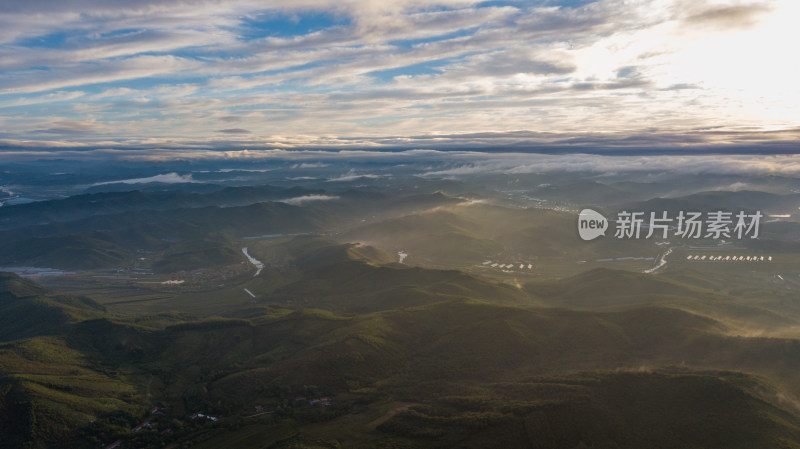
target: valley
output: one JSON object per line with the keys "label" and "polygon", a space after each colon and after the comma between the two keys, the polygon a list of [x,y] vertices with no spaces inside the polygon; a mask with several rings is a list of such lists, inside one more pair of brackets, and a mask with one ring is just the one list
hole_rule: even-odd
{"label": "valley", "polygon": [[[6,220],[0,233],[3,266],[0,283],[0,428],[5,436],[0,447],[214,447],[316,448],[321,447],[481,447],[501,441],[508,448],[642,447],[654,444],[678,448],[690,440],[706,448],[800,447],[800,385],[795,374],[800,368],[800,252],[792,216],[763,224],[763,238],[736,242],[603,238],[590,242],[580,241],[574,226],[581,198],[569,193],[574,174],[564,174],[562,184],[549,183],[547,190],[528,193],[535,201],[507,194],[487,181],[477,194],[470,178],[438,182],[428,179],[406,194],[413,177],[360,186],[236,187],[163,186],[170,192],[98,192],[1,208]],[[335,199],[287,203],[273,200],[287,197],[286,189]],[[698,207],[699,193],[686,196],[686,207]],[[608,202],[595,207],[614,210],[633,206]],[[45,216],[41,212],[61,209],[78,212]],[[752,193],[729,192],[747,204]],[[113,197],[115,207],[97,207]],[[615,193],[606,199],[629,200]]]}

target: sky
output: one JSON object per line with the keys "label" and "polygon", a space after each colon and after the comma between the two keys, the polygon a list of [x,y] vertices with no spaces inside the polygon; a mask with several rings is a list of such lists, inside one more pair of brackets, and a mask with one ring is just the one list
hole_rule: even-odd
{"label": "sky", "polygon": [[474,1],[470,0],[254,0],[232,1],[144,0],[5,0],[0,3],[0,156],[85,151],[106,154],[192,155],[216,151],[250,155],[282,149],[436,149],[509,148],[517,151],[674,148],[696,150],[721,148],[800,154],[800,65],[795,43],[800,42],[800,3],[795,0],[597,0]]}

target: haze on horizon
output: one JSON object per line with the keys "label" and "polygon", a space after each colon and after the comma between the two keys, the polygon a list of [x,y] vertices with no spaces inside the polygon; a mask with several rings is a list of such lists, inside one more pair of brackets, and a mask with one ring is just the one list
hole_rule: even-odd
{"label": "haze on horizon", "polygon": [[718,1],[654,0],[614,1],[536,1],[406,0],[389,2],[313,0],[295,1],[76,1],[2,2],[0,14],[0,157],[53,154],[68,150],[146,151],[164,156],[175,151],[183,157],[199,150],[338,148],[458,148],[518,145],[524,147],[605,147],[614,148],[751,146],[769,151],[799,151],[800,62],[790,45],[800,40],[800,4],[791,0]]}

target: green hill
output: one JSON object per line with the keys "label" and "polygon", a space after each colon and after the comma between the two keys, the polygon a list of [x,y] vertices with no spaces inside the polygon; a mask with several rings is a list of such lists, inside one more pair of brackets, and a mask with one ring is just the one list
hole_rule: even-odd
{"label": "green hill", "polygon": [[640,197],[640,195],[636,190],[630,189],[622,189],[595,181],[588,180],[571,183],[556,185],[550,185],[542,186],[533,190],[532,195],[538,198],[542,198],[554,201],[573,203],[578,199],[585,204],[615,204],[621,201]]}
{"label": "green hill", "polygon": [[364,242],[393,251],[404,251],[408,253],[408,263],[430,266],[460,267],[473,266],[487,260],[502,258],[531,262],[543,259],[567,260],[572,261],[570,270],[578,269],[574,261],[623,256],[657,256],[651,241],[644,240],[623,240],[606,238],[591,242],[584,242],[580,240],[575,229],[575,215],[567,212],[536,208],[512,208],[490,203],[473,203],[438,208],[428,212],[416,213],[364,225],[342,235],[341,239]]}
{"label": "green hill", "polygon": [[715,191],[703,192],[675,198],[656,198],[646,201],[630,205],[633,211],[667,211],[675,213],[681,210],[688,211],[714,211],[719,210],[735,212],[746,211],[750,212],[758,210],[766,214],[782,214],[796,211],[800,201],[800,194],[781,195],[760,191],[742,190],[740,191]]}
{"label": "green hill", "polygon": [[179,242],[171,246],[167,252],[151,266],[156,272],[167,273],[194,270],[200,268],[229,265],[242,262],[244,257],[241,252],[221,242],[205,240],[199,241]]}
{"label": "green hill", "polygon": [[[0,346],[0,433],[14,436],[1,442],[0,447],[95,447],[121,438],[131,445],[210,447],[228,441],[231,447],[252,447],[254,441],[273,441],[277,447],[452,447],[567,448],[590,447],[796,447],[800,421],[790,401],[800,393],[800,342],[793,339],[742,337],[724,320],[690,310],[684,303],[694,301],[714,306],[731,299],[713,290],[655,276],[598,269],[564,280],[527,285],[528,289],[553,307],[539,308],[526,292],[452,270],[432,270],[386,262],[392,257],[369,246],[337,243],[314,235],[254,243],[252,252],[267,264],[277,264],[297,279],[275,287],[273,278],[261,276],[248,280],[247,287],[262,294],[243,319],[214,317],[196,321],[179,315],[119,319],[88,299],[54,294],[27,280],[11,275],[0,276],[0,318],[11,324]],[[220,422],[201,422],[187,418],[198,410],[220,418]],[[144,420],[152,420],[154,428],[134,436],[129,429]],[[332,398],[328,407],[295,398]],[[147,415],[153,405],[165,406],[165,415]],[[271,413],[250,418],[257,404]],[[590,305],[583,311],[564,308]]]}
{"label": "green hill", "polygon": [[285,188],[266,185],[258,186],[219,187],[212,192],[204,193],[192,193],[176,191],[145,191],[135,190],[116,192],[105,192],[81,194],[62,199],[49,200],[9,206],[0,209],[0,229],[11,229],[53,222],[66,222],[99,215],[110,215],[128,211],[165,210],[187,208],[196,208],[212,206],[239,206],[312,194],[321,194],[325,191],[296,188]]}
{"label": "green hill", "polygon": [[344,240],[365,242],[394,252],[403,251],[409,254],[409,263],[421,263],[441,265],[461,265],[476,261],[502,251],[503,247],[498,243],[482,237],[480,226],[463,218],[452,212],[440,210],[430,212],[416,213],[363,226],[355,229],[342,236]]}
{"label": "green hill", "polygon": [[425,406],[416,406],[397,414],[379,426],[379,430],[399,438],[404,437],[428,447],[459,447],[470,448],[493,447],[550,449],[565,448],[598,448],[635,449],[648,447],[671,448],[701,448],[800,447],[797,437],[800,426],[800,417],[770,404],[751,392],[757,380],[733,373],[625,372],[576,375],[532,380],[525,383],[494,385],[486,389],[492,393],[441,397]]}
{"label": "green hill", "polygon": [[[279,411],[265,422],[280,426],[290,423],[295,432],[294,445],[310,441],[347,441],[358,436],[362,442],[351,447],[367,447],[399,441],[425,447],[478,446],[504,440],[504,447],[530,447],[532,441],[547,447],[616,447],[639,447],[658,440],[665,448],[690,443],[706,447],[727,447],[735,436],[736,444],[757,446],[786,440],[799,427],[796,415],[778,405],[780,393],[762,379],[783,380],[794,391],[800,391],[792,376],[800,367],[800,345],[772,339],[740,339],[725,336],[726,328],[713,320],[673,308],[646,308],[610,313],[518,309],[473,300],[449,300],[418,307],[345,317],[313,309],[246,320],[212,319],[152,329],[106,319],[83,321],[64,338],[40,337],[4,346],[0,352],[0,368],[5,373],[2,417],[37,415],[37,422],[14,419],[0,424],[3,431],[44,446],[59,440],[64,447],[82,447],[88,435],[98,438],[125,437],[147,407],[142,391],[148,391],[158,403],[168,404],[168,414],[156,430],[163,431],[171,420],[202,410],[244,427],[184,425],[177,441],[197,441],[198,435],[225,437],[252,430],[266,437],[279,427],[251,428],[242,417],[258,402]],[[315,408],[296,403],[295,396],[333,396],[335,406]],[[382,419],[377,412],[387,400],[416,405]],[[682,365],[687,368],[672,373],[628,373],[646,367]],[[708,369],[736,369],[764,376],[760,379],[730,373],[703,373]],[[757,428],[741,429],[743,421],[759,423]],[[710,414],[714,421],[699,419]]]}
{"label": "green hill", "polygon": [[253,281],[250,288],[256,292],[269,292],[269,301],[287,306],[319,308],[342,313],[361,313],[427,304],[457,297],[481,299],[499,304],[530,304],[529,296],[515,287],[471,276],[457,270],[437,270],[412,267],[392,262],[394,258],[381,250],[363,244],[342,244],[311,236],[302,236],[283,243],[252,248],[258,259],[271,263],[290,266],[297,270],[296,280],[274,289],[275,281],[269,277]]}
{"label": "green hill", "polygon": [[[155,252],[167,251],[171,255],[179,251],[171,250],[174,243],[215,240],[225,244],[228,237],[235,238],[285,232],[289,233],[314,231],[322,226],[323,218],[317,213],[298,207],[282,203],[258,203],[239,207],[206,207],[175,209],[166,211],[146,210],[94,216],[74,221],[54,223],[0,232],[0,264],[16,266],[38,266],[71,269],[86,269],[109,268],[133,263],[137,257],[137,251],[144,250]],[[233,261],[230,249],[217,249],[215,254],[184,256],[183,260],[190,262],[188,267],[179,267],[181,257],[173,257],[163,262],[162,270],[191,269],[209,261]]]}
{"label": "green hill", "polygon": [[64,269],[91,269],[118,266],[131,256],[131,252],[114,242],[85,235],[65,235],[25,239],[10,242],[3,247],[4,254],[0,258],[5,265],[21,266],[54,267]]}
{"label": "green hill", "polygon": [[753,291],[747,296],[735,296],[736,274],[721,277],[682,270],[669,271],[662,275],[647,274],[601,268],[558,280],[529,282],[524,288],[540,303],[553,307],[598,311],[620,309],[650,305],[661,305],[675,307],[714,318],[725,323],[737,332],[745,334],[777,335],[794,330],[800,323],[797,311],[782,305],[782,299],[770,297],[769,291]]}
{"label": "green hill", "polygon": [[19,339],[37,335],[53,334],[65,331],[65,325],[101,315],[106,309],[89,298],[67,295],[60,295],[49,292],[37,284],[11,273],[0,273],[0,322],[4,323],[0,329],[0,342]]}
{"label": "green hill", "polygon": [[135,384],[122,373],[100,369],[86,357],[92,353],[82,352],[71,347],[61,337],[38,337],[0,345],[0,435],[0,448],[97,447],[114,437],[129,433],[129,427],[144,406],[144,398]]}
{"label": "green hill", "polygon": [[19,276],[12,273],[0,272],[0,300],[9,300],[37,296],[47,294],[48,290],[36,283],[28,279]]}
{"label": "green hill", "polygon": [[713,291],[652,275],[605,268],[598,268],[573,276],[555,281],[542,281],[530,283],[525,286],[527,291],[544,300],[550,305],[561,307],[598,310],[606,308],[648,304],[688,298],[698,301],[712,299],[717,295]]}

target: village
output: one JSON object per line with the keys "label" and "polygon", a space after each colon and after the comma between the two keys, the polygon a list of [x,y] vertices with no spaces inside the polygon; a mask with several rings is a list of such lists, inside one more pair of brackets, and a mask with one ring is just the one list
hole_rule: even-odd
{"label": "village", "polygon": [[[220,422],[221,417],[212,415],[200,410],[189,415],[187,419],[174,421],[171,425],[167,419],[166,407],[154,406],[149,411],[146,419],[130,429],[132,437],[126,438],[119,438],[113,442],[104,446],[104,449],[117,449],[125,447],[126,442],[137,442],[143,432],[148,431],[157,432],[158,437],[167,437],[177,434],[172,425],[184,426],[189,421],[200,425],[204,422],[215,424]],[[300,406],[311,407],[329,407],[332,403],[332,399],[327,396],[312,398],[296,397],[294,403]],[[252,412],[248,414],[243,413],[231,418],[251,419],[266,415],[276,414],[276,410],[266,410],[263,405],[255,405]]]}
{"label": "village", "polygon": [[504,272],[510,272],[518,267],[519,270],[533,270],[534,266],[533,264],[525,262],[526,263],[515,262],[517,263],[507,263],[495,262],[491,260],[487,260],[482,263],[483,268],[491,268],[501,270]]}

